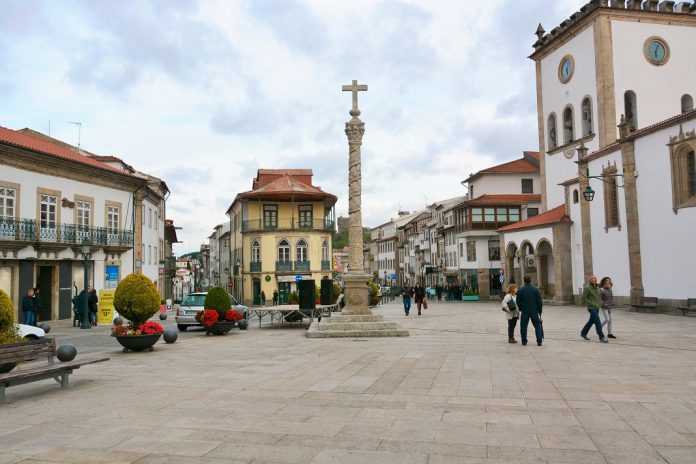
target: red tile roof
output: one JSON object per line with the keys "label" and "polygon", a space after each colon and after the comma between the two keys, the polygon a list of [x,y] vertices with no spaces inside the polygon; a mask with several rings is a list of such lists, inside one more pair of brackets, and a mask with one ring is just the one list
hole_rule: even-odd
{"label": "red tile roof", "polygon": [[468,206],[487,205],[514,205],[530,203],[541,203],[541,195],[537,194],[484,194],[472,200],[467,203]]}
{"label": "red tile roof", "polygon": [[579,183],[579,177],[575,177],[575,178],[568,179],[558,184],[558,185],[563,186],[573,185],[574,184]]}
{"label": "red tile roof", "polygon": [[129,174],[90,157],[82,155],[71,149],[63,145],[51,142],[47,140],[0,126],[0,144],[5,144],[56,157],[73,162],[125,175]]}
{"label": "red tile roof", "polygon": [[[313,197],[316,198],[327,198],[331,200],[335,203],[337,199],[335,195],[325,192],[318,187],[303,182],[295,176],[286,174],[266,184],[247,192],[244,192],[237,195],[237,199],[267,197],[280,198],[285,196],[288,200],[291,197],[308,199]],[[298,171],[309,171],[311,174],[311,170],[295,170]]]}
{"label": "red tile roof", "polygon": [[561,222],[571,222],[565,213],[565,205],[562,204],[554,208],[536,216],[527,219],[507,226],[498,229],[499,232],[503,232],[537,227],[544,226]]}
{"label": "red tile roof", "polygon": [[474,174],[471,174],[464,182],[469,182],[482,175],[487,174],[535,174],[540,172],[539,159],[539,152],[525,151],[522,158],[504,163],[481,170]]}

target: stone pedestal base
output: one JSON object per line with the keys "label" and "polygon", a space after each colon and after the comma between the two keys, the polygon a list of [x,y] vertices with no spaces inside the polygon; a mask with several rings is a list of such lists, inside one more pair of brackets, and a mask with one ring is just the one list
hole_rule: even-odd
{"label": "stone pedestal base", "polygon": [[361,273],[354,273],[348,272],[343,276],[345,301],[345,306],[342,311],[342,315],[372,315],[369,305],[369,288],[368,283],[371,276]]}
{"label": "stone pedestal base", "polygon": [[384,321],[383,315],[344,315],[342,314],[333,316],[329,318],[323,318],[321,322],[313,322],[306,334],[307,338],[326,338],[349,337],[388,337],[409,336],[409,332],[403,329],[395,322]]}

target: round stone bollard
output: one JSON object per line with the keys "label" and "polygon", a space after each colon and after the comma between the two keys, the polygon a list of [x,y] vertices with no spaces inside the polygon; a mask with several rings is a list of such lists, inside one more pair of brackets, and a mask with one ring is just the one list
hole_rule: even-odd
{"label": "round stone bollard", "polygon": [[114,319],[113,324],[116,325],[114,326],[123,325],[123,318],[119,316]]}
{"label": "round stone bollard", "polygon": [[62,344],[58,349],[56,353],[58,359],[62,362],[67,362],[72,360],[76,357],[77,351],[76,347],[71,344]]}
{"label": "round stone bollard", "polygon": [[40,328],[47,334],[50,332],[51,328],[50,324],[46,323],[43,323],[39,325],[39,329]]}
{"label": "round stone bollard", "polygon": [[240,330],[246,330],[248,327],[248,322],[246,319],[242,319],[238,321],[238,326]]}
{"label": "round stone bollard", "polygon": [[167,318],[167,314],[165,313],[160,313],[159,318],[161,320],[166,320]]}
{"label": "round stone bollard", "polygon": [[175,331],[170,329],[164,332],[163,338],[165,342],[169,344],[174,343],[177,339],[179,334]]}

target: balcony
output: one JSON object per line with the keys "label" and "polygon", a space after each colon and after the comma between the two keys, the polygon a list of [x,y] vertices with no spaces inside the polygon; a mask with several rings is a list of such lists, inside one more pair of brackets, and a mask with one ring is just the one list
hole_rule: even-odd
{"label": "balcony", "polygon": [[325,220],[301,221],[296,218],[294,219],[281,219],[277,221],[270,222],[262,220],[250,220],[242,221],[242,232],[272,230],[303,230],[326,231],[334,231],[334,221],[330,220]]}
{"label": "balcony", "polygon": [[291,261],[276,261],[276,271],[279,272],[292,272],[293,268],[292,263]]}
{"label": "balcony", "polygon": [[262,264],[259,260],[258,262],[250,262],[250,271],[253,272],[262,272]]}
{"label": "balcony", "polygon": [[294,264],[294,270],[297,271],[310,271],[310,262],[308,261],[296,261]]}
{"label": "balcony", "polygon": [[28,219],[0,218],[0,242],[13,242],[27,246],[33,243],[51,244],[69,246],[79,246],[84,239],[88,239],[92,241],[93,246],[120,248],[133,248],[133,231],[110,229],[103,227],[88,227],[71,224],[61,224],[57,223],[47,227],[40,227],[36,220]]}
{"label": "balcony", "polygon": [[321,270],[323,271],[327,271],[331,270],[331,262],[322,260],[321,263]]}

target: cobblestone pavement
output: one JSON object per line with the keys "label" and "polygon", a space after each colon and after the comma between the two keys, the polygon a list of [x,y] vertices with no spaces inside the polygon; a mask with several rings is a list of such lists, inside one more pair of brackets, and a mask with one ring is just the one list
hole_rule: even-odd
{"label": "cobblestone pavement", "polygon": [[397,320],[412,333],[410,337],[377,339],[306,339],[306,324],[273,328],[252,323],[247,331],[234,330],[226,336],[206,336],[200,331],[183,333],[175,344],[158,343],[154,352],[122,353],[104,326],[87,332],[58,323],[52,332],[60,343],[71,340],[84,352],[102,350],[112,358],[109,362],[84,367],[74,372],[69,390],[47,380],[7,389],[7,403],[0,406],[0,463],[273,463],[398,463],[402,464],[489,463],[695,463],[696,455],[696,318],[615,311],[614,331],[618,338],[602,345],[592,332],[590,342],[578,337],[588,313],[580,307],[546,307],[543,317],[546,337],[542,347],[507,344],[506,319],[496,303],[432,303],[424,315],[404,317],[398,300],[375,310],[389,320]]}

